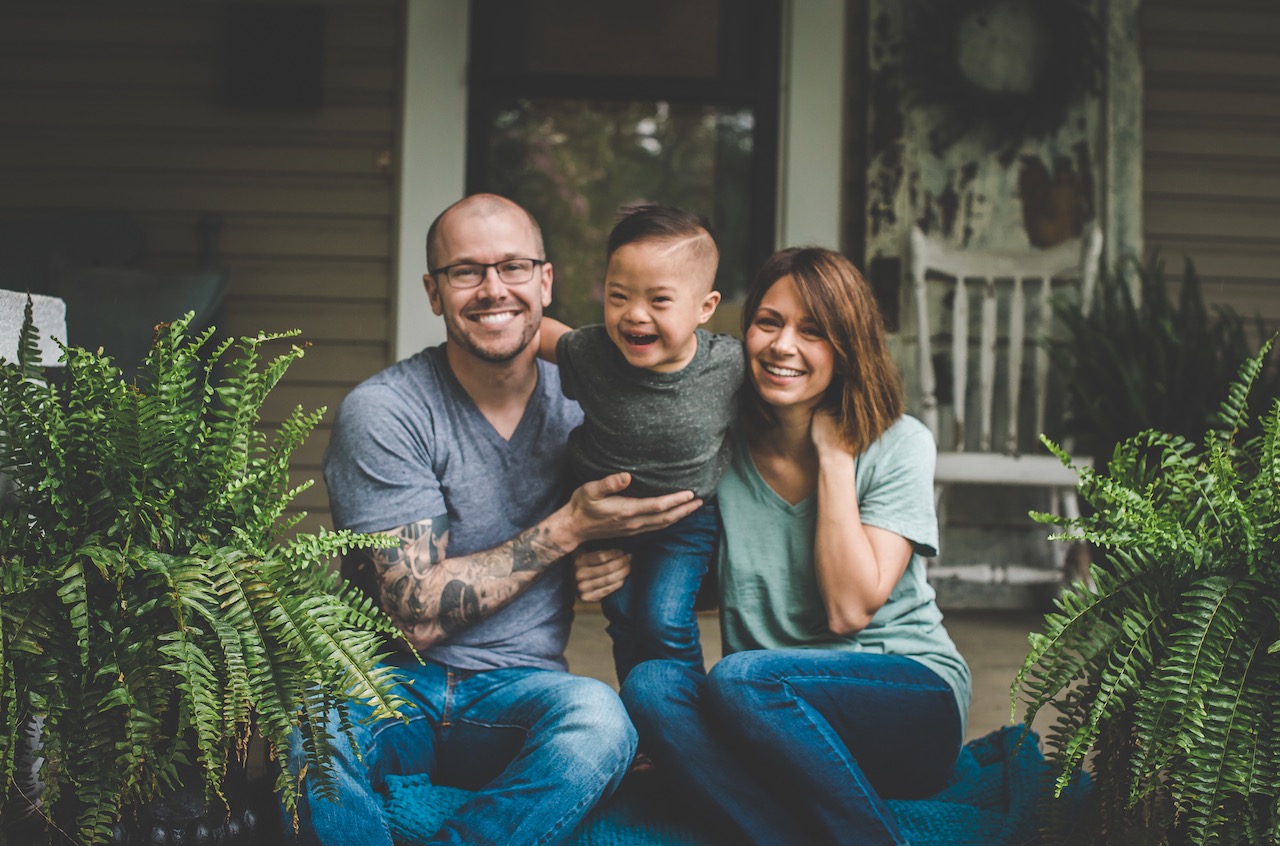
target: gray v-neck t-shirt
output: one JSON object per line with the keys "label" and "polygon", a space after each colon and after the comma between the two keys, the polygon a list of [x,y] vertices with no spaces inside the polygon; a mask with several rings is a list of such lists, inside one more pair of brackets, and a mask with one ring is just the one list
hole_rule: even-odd
{"label": "gray v-neck t-shirt", "polygon": [[[376,533],[446,514],[449,522],[447,555],[460,556],[496,547],[545,518],[565,501],[569,490],[565,464],[568,433],[582,422],[580,407],[563,396],[556,366],[538,361],[538,383],[510,440],[503,438],[486,419],[453,374],[442,345],[425,350],[386,369],[357,386],[340,405],[323,465],[335,527]],[[477,670],[517,666],[565,669],[564,651],[572,618],[573,588],[568,561],[559,561],[507,606],[422,653],[424,657],[464,669]]]}

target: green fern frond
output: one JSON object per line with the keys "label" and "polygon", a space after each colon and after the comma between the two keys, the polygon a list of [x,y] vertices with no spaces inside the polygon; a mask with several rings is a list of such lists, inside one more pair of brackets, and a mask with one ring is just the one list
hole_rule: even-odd
{"label": "green fern frond", "polygon": [[42,376],[43,363],[40,349],[39,334],[34,322],[34,301],[29,293],[24,308],[24,318],[19,334],[17,348],[17,369],[24,379],[33,380],[39,380]]}
{"label": "green fern frond", "polygon": [[1133,762],[1133,776],[1138,787],[1160,777],[1172,760],[1189,752],[1179,743],[1187,736],[1183,731],[1194,731],[1203,719],[1204,697],[1211,683],[1219,677],[1227,648],[1243,617],[1241,605],[1252,593],[1251,586],[1225,577],[1213,576],[1199,580],[1181,596],[1178,611],[1173,614],[1176,624],[1168,639],[1167,657],[1152,669],[1147,687],[1135,709],[1135,734],[1139,751]]}
{"label": "green fern frond", "polygon": [[1175,794],[1186,811],[1187,824],[1193,843],[1209,843],[1228,825],[1243,808],[1241,790],[1249,784],[1242,765],[1251,749],[1256,726],[1239,705],[1257,649],[1256,637],[1243,632],[1234,642],[1223,663],[1222,672],[1210,688],[1198,734],[1203,743],[1188,751],[1189,776],[1184,783],[1176,786]]}
{"label": "green fern frond", "polygon": [[57,595],[65,606],[68,625],[75,638],[74,643],[79,653],[81,666],[89,666],[90,644],[87,583],[82,559],[77,557],[67,561],[58,581]]}
{"label": "green fern frond", "polygon": [[17,770],[18,750],[22,734],[27,721],[19,706],[16,680],[9,644],[11,637],[9,624],[4,613],[0,613],[0,727],[4,728],[0,736],[0,783],[8,784],[14,781]]}
{"label": "green fern frond", "polygon": [[1263,368],[1276,336],[1273,336],[1265,341],[1254,356],[1247,358],[1241,363],[1235,380],[1230,384],[1227,397],[1223,402],[1219,411],[1219,429],[1232,437],[1246,426],[1250,413],[1249,396]]}

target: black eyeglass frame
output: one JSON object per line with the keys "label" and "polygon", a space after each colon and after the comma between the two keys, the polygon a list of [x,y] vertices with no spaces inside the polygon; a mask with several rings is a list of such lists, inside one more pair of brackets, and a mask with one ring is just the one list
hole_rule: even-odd
{"label": "black eyeglass frame", "polygon": [[[479,287],[483,282],[489,268],[494,268],[500,281],[505,285],[514,285],[525,284],[533,279],[535,270],[539,267],[548,263],[548,260],[528,257],[512,257],[493,263],[467,262],[459,262],[427,270],[428,274],[433,276],[443,272],[454,287],[465,288]],[[531,263],[529,277],[517,282],[510,282],[504,278],[500,265],[520,261],[526,261]],[[474,267],[483,268],[474,285],[458,285],[448,272],[457,267]]]}

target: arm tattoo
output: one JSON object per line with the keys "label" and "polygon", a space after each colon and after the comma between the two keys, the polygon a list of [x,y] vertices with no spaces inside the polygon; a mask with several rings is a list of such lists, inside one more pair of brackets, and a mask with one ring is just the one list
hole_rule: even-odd
{"label": "arm tattoo", "polygon": [[527,572],[539,570],[539,531],[535,528],[518,536],[511,541],[512,561],[512,572]]}
{"label": "arm tattoo", "polygon": [[380,600],[380,604],[418,648],[424,648],[487,617],[522,592],[533,579],[572,550],[561,549],[549,540],[549,531],[536,525],[493,549],[453,558],[446,557],[449,527],[447,514],[390,530],[403,541],[397,549],[363,550],[354,571]]}
{"label": "arm tattoo", "polygon": [[480,603],[474,587],[456,578],[445,585],[442,592],[440,602],[440,625],[445,634],[451,634],[464,628],[480,619]]}

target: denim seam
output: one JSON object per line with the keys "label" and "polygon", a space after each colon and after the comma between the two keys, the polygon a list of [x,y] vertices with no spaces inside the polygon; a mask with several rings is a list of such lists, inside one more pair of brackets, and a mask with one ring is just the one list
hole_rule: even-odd
{"label": "denim seam", "polygon": [[793,684],[795,679],[802,681],[816,681],[824,684],[839,683],[880,687],[891,687],[915,691],[939,693],[944,693],[954,701],[954,694],[950,687],[943,683],[935,685],[915,683],[887,681],[882,679],[860,678],[853,678],[837,676],[819,676],[811,674],[800,674],[796,676],[780,676],[778,680],[784,684]]}
{"label": "denim seam", "polygon": [[[825,736],[821,729],[809,714],[807,708],[802,705],[803,699],[790,679],[780,679],[781,684],[787,689],[790,694],[792,706],[798,710],[801,716],[811,727],[815,731],[826,747],[829,755],[834,755],[837,763],[848,772],[850,779],[863,794],[871,808],[876,810],[876,815],[885,826],[886,830],[892,831],[896,826],[896,821],[892,822],[886,819],[876,808],[876,799],[883,803],[879,796],[872,797],[868,795],[862,780],[866,778],[865,773],[860,780],[849,769],[847,762],[839,755]],[[904,841],[895,836],[898,846],[910,846]],[[884,684],[879,682],[873,682],[878,685]]]}
{"label": "denim seam", "polygon": [[441,729],[451,726],[451,714],[455,690],[455,676],[453,668],[450,667],[446,669],[446,682],[444,700],[441,710],[441,717],[439,725]]}
{"label": "denim seam", "polygon": [[588,807],[598,801],[600,797],[591,798],[585,797],[573,808],[562,816],[539,840],[535,841],[536,844],[547,844],[555,842],[552,838],[559,832],[566,828],[567,821],[572,817],[576,816],[580,818],[585,814]]}
{"label": "denim seam", "polygon": [[531,726],[515,723],[486,722],[463,716],[459,716],[454,719],[451,725],[467,725],[482,728],[490,728],[513,729],[521,731],[528,735],[532,730]]}
{"label": "denim seam", "polygon": [[425,714],[420,714],[416,716],[408,716],[403,721],[399,718],[379,720],[377,724],[369,729],[372,741],[367,746],[365,750],[366,754],[371,751],[376,745],[376,741],[382,733],[388,730],[401,728],[421,720],[429,719],[429,716]]}

